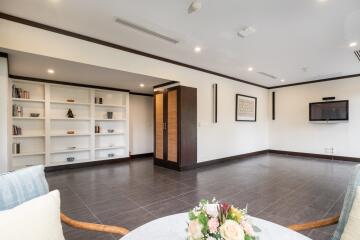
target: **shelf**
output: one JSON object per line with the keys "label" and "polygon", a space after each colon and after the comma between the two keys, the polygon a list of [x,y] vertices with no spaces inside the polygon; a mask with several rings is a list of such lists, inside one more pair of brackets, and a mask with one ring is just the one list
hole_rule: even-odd
{"label": "shelf", "polygon": [[13,117],[14,120],[43,120],[46,118],[42,117]]}
{"label": "shelf", "polygon": [[54,134],[49,136],[54,137],[69,137],[84,136],[89,136],[92,134],[86,133],[80,133],[78,134]]}
{"label": "shelf", "polygon": [[119,135],[123,135],[126,133],[120,133],[114,132],[116,133],[95,133],[95,136],[104,136]]}
{"label": "shelf", "polygon": [[120,156],[122,155],[116,155],[113,157],[100,158],[96,158],[95,161],[109,160],[113,159],[124,158],[126,157],[124,155]]}
{"label": "shelf", "polygon": [[53,118],[50,120],[57,121],[90,121],[90,119],[88,118]]}
{"label": "shelf", "polygon": [[55,154],[66,153],[77,152],[90,151],[90,149],[88,148],[77,148],[75,149],[70,149],[58,150],[51,152],[51,154]]}
{"label": "shelf", "polygon": [[127,121],[124,119],[95,119],[95,121]]}
{"label": "shelf", "polygon": [[30,156],[41,155],[45,155],[45,153],[43,152],[39,152],[37,153],[26,153],[16,154],[12,154],[13,157],[19,157]]}
{"label": "shelf", "polygon": [[45,135],[13,135],[13,138],[34,138],[45,137]]}
{"label": "shelf", "polygon": [[126,108],[126,106],[124,105],[118,105],[104,104],[95,104],[96,107],[103,107],[118,108]]}
{"label": "shelf", "polygon": [[44,103],[45,101],[46,100],[38,99],[33,99],[17,98],[12,98],[12,101],[27,102],[35,102]]}
{"label": "shelf", "polygon": [[88,106],[91,104],[89,103],[85,103],[75,102],[59,101],[52,101],[49,103],[54,104],[58,104],[73,105],[81,105]]}
{"label": "shelf", "polygon": [[99,147],[94,149],[98,151],[99,150],[117,149],[123,148],[126,146],[110,146],[112,147],[108,146],[110,147]]}

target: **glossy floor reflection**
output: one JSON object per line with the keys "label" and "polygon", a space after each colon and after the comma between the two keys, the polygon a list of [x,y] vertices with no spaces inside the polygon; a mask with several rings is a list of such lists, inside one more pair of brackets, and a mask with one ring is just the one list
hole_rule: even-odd
{"label": "glossy floor reflection", "polygon": [[[248,204],[250,214],[285,226],[291,224],[314,220],[336,214],[340,211],[347,184],[353,169],[354,163],[346,162],[300,158],[271,154],[240,160],[183,172],[175,171],[153,166],[151,159],[136,160],[129,163],[122,163],[48,173],[47,177],[51,189],[59,189],[61,193],[62,205],[62,210],[71,217],[81,220],[122,226],[132,229],[156,218],[176,213],[188,211],[201,199],[215,197],[220,200],[224,200],[239,207],[244,207]],[[120,237],[71,229],[64,226],[66,240],[114,240]],[[335,227],[328,227],[322,229],[302,232],[314,240],[328,240]]]}

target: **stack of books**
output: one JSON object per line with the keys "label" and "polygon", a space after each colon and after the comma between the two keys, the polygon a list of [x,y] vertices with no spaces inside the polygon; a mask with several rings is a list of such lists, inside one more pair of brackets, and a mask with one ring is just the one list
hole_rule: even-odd
{"label": "stack of books", "polygon": [[14,84],[12,87],[12,97],[15,98],[19,98],[30,99],[30,92],[22,89],[21,88],[17,88]]}
{"label": "stack of books", "polygon": [[13,125],[13,134],[14,136],[18,135],[22,135],[22,128],[15,125]]}
{"label": "stack of books", "polygon": [[15,104],[13,104],[13,108],[12,111],[13,117],[23,117],[23,107],[19,105]]}

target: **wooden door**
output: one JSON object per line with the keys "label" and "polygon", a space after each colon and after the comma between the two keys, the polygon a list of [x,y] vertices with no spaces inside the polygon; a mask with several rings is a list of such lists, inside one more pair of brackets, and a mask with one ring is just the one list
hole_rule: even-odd
{"label": "wooden door", "polygon": [[166,129],[167,143],[167,160],[173,162],[178,162],[178,89],[172,89],[167,92],[167,109],[166,113],[167,119]]}
{"label": "wooden door", "polygon": [[164,94],[162,93],[156,93],[155,96],[155,147],[155,158],[163,160],[164,158]]}

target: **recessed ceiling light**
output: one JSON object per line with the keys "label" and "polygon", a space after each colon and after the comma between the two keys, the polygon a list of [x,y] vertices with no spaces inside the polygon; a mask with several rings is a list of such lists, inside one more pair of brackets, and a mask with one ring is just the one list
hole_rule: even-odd
{"label": "recessed ceiling light", "polygon": [[285,82],[285,79],[282,79],[279,81],[284,82]]}
{"label": "recessed ceiling light", "polygon": [[142,87],[146,86],[142,83],[138,86]]}
{"label": "recessed ceiling light", "polygon": [[197,53],[201,52],[201,47],[197,46],[194,48],[194,51]]}
{"label": "recessed ceiling light", "polygon": [[254,68],[253,67],[249,67],[248,70],[250,72],[254,70]]}
{"label": "recessed ceiling light", "polygon": [[329,0],[318,0],[318,2],[327,2]]}
{"label": "recessed ceiling light", "polygon": [[354,47],[358,45],[358,43],[356,42],[351,42],[349,45],[349,47]]}
{"label": "recessed ceiling light", "polygon": [[56,72],[52,69],[48,69],[47,72],[50,74],[54,74]]}

